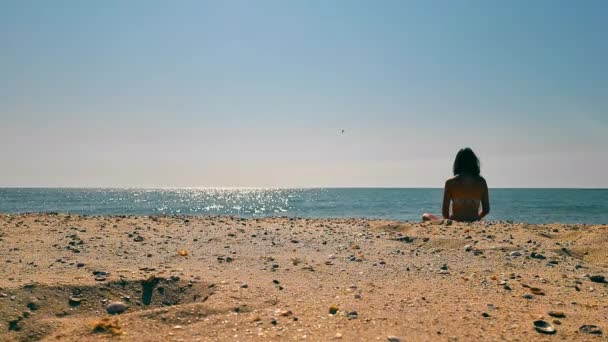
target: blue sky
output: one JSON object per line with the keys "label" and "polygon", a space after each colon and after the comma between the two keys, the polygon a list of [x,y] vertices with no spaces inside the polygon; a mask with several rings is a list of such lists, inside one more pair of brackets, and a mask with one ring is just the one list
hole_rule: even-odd
{"label": "blue sky", "polygon": [[471,145],[482,159],[482,171],[492,187],[608,187],[608,150],[605,136],[608,131],[608,1],[96,1],[3,1],[0,5],[0,119],[1,186],[140,186],[144,187],[195,186],[441,186],[450,173],[451,161],[459,148]]}

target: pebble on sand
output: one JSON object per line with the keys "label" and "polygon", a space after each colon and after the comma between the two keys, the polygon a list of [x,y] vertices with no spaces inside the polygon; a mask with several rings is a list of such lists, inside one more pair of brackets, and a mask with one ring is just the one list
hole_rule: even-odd
{"label": "pebble on sand", "polygon": [[70,306],[77,306],[81,304],[82,300],[80,297],[72,296],[70,296],[68,302]]}
{"label": "pebble on sand", "polygon": [[549,311],[548,314],[550,316],[558,318],[565,318],[566,316],[564,312],[560,311]]}
{"label": "pebble on sand", "polygon": [[532,287],[529,289],[531,293],[535,295],[539,295],[544,296],[545,294],[543,290],[540,288]]}
{"label": "pebble on sand", "polygon": [[594,275],[589,277],[590,281],[598,283],[605,283],[606,281],[604,276],[600,275]]}
{"label": "pebble on sand", "polygon": [[580,332],[588,334],[601,335],[602,333],[602,331],[598,326],[594,325],[582,325],[579,329]]}
{"label": "pebble on sand", "polygon": [[543,255],[535,252],[532,252],[530,255],[531,258],[538,259],[543,260],[541,259],[545,259],[547,258]]}
{"label": "pebble on sand", "polygon": [[31,310],[34,311],[39,309],[40,307],[39,303],[37,299],[33,299],[29,301],[26,306]]}
{"label": "pebble on sand", "polygon": [[557,332],[556,331],[552,324],[543,320],[537,320],[533,322],[534,327],[537,332],[545,334],[554,334]]}
{"label": "pebble on sand", "polygon": [[116,301],[117,302],[112,302],[107,305],[106,307],[106,311],[110,314],[114,315],[115,314],[120,314],[124,312],[128,309],[128,306],[122,302]]}

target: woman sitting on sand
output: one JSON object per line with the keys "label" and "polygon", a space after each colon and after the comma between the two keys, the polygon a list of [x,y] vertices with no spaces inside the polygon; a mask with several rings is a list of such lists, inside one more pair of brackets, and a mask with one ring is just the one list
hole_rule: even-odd
{"label": "woman sitting on sand", "polygon": [[[445,184],[442,211],[443,218],[458,221],[471,222],[480,220],[490,212],[488,188],[485,180],[480,174],[480,164],[479,160],[473,151],[469,148],[463,148],[457,154],[453,166],[453,171],[454,177],[447,180]],[[422,217],[422,221],[430,221],[441,220],[441,218],[433,214],[425,213]]]}

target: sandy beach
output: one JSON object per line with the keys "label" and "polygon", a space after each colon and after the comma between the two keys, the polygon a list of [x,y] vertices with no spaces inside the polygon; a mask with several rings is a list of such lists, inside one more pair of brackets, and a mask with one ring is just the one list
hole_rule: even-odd
{"label": "sandy beach", "polygon": [[[604,225],[535,225],[492,222],[470,224],[458,223],[408,223],[359,219],[303,219],[281,218],[245,219],[226,217],[90,217],[61,214],[0,215],[0,341],[58,340],[63,341],[113,340],[136,341],[379,341],[608,340],[608,282],[608,227]],[[536,332],[533,322],[541,319],[555,327],[554,335]]]}

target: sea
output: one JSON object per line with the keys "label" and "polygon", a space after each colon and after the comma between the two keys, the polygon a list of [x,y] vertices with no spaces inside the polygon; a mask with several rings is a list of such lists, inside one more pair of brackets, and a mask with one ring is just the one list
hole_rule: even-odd
{"label": "sea", "polygon": [[[247,218],[277,216],[313,218],[376,218],[418,222],[425,211],[440,215],[443,189],[429,188],[332,188],[280,189],[228,188],[150,189],[0,188],[0,213],[56,212],[89,215],[229,215]],[[571,223],[608,224],[608,189],[501,189],[490,189],[491,212],[486,220],[495,220],[534,223]]]}

